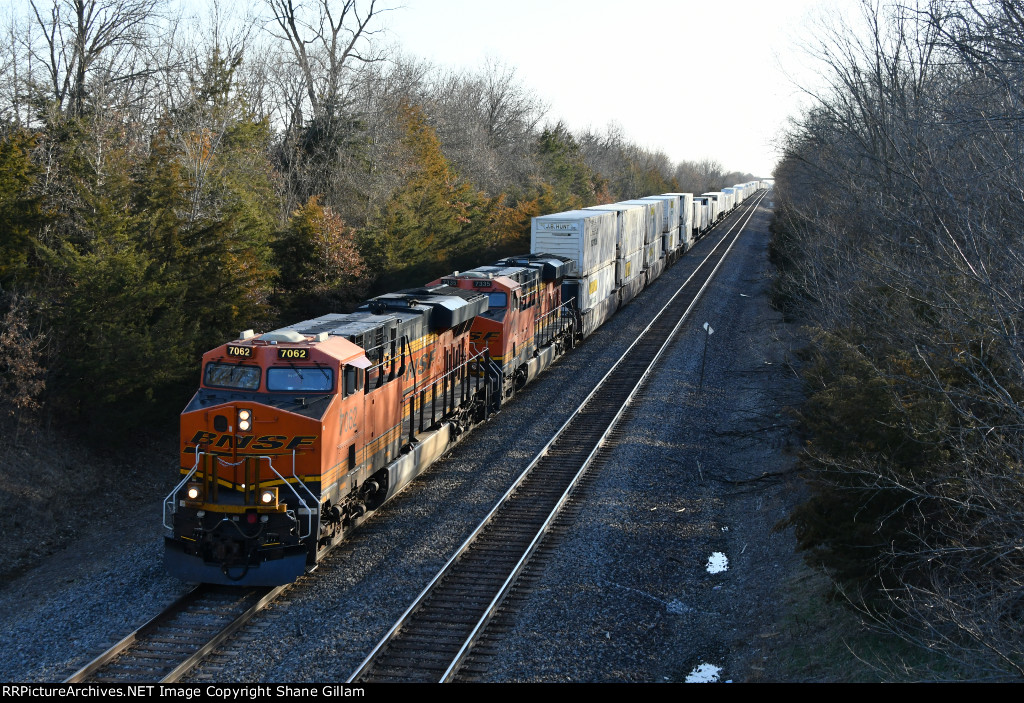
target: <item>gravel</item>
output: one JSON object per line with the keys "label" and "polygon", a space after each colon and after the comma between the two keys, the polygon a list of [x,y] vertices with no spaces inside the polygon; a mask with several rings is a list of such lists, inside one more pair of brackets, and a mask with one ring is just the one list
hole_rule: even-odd
{"label": "gravel", "polygon": [[[786,477],[793,460],[786,450],[791,434],[783,407],[800,389],[786,364],[792,333],[768,305],[767,211],[760,210],[630,414],[628,434],[589,485],[573,530],[562,539],[517,614],[484,680],[507,681],[681,681],[703,664],[719,668],[722,680],[757,680],[768,663],[778,589],[796,562],[791,535],[771,529],[785,515],[799,488]],[[526,389],[491,422],[475,430],[445,458],[369,520],[316,570],[227,645],[227,653],[190,674],[194,681],[285,682],[344,680],[498,499],[695,266],[716,235],[703,242],[593,336]],[[0,679],[7,681],[58,681],[157,612],[188,586],[163,575],[159,503],[146,502],[129,520],[106,518],[84,526],[78,539],[0,589],[0,608],[7,635],[0,644]],[[702,388],[698,388],[705,320],[712,324]],[[728,559],[728,569],[712,575],[705,567],[716,551]]]}

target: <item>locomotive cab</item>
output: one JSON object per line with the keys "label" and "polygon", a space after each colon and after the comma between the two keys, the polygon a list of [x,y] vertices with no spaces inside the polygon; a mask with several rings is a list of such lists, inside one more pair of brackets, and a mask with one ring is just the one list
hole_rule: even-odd
{"label": "locomotive cab", "polygon": [[[362,350],[346,340],[322,335],[308,336],[288,330],[258,336],[247,334],[204,355],[200,387],[181,415],[181,468],[184,478],[165,504],[165,525],[172,532],[165,540],[165,560],[169,571],[188,581],[269,585],[291,581],[304,570],[309,556],[308,543],[319,531],[320,485],[324,473],[339,469],[336,445],[356,447],[362,398],[357,391],[365,381],[365,369],[370,366]],[[348,429],[338,427],[340,417],[353,418]],[[327,444],[326,435],[341,441]]]}

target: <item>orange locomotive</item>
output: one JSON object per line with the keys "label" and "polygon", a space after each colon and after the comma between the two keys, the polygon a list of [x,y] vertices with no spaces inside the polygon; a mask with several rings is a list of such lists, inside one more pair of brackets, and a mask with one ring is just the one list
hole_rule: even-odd
{"label": "orange locomotive", "polygon": [[491,360],[500,368],[505,395],[510,395],[524,386],[573,344],[579,329],[578,315],[570,303],[562,303],[562,280],[576,271],[573,259],[547,254],[533,254],[501,260],[493,265],[455,273],[438,280],[431,285],[446,285],[464,290],[485,293],[489,300],[489,309],[474,319],[470,338],[477,349],[487,349]]}
{"label": "orange locomotive", "polygon": [[[250,332],[205,354],[200,388],[181,415],[181,468],[184,477],[164,502],[165,560],[169,572],[185,580],[242,585],[274,585],[291,582],[371,511],[391,497],[434,461],[470,423],[484,418],[500,390],[500,379],[485,350],[475,351],[469,338],[473,320],[487,309],[487,295],[443,285],[379,296],[352,313],[327,315],[257,336]],[[471,375],[471,367],[485,370]]]}

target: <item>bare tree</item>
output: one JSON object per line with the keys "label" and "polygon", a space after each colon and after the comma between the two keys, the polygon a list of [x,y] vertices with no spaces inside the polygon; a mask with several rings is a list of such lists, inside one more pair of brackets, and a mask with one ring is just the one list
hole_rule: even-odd
{"label": "bare tree", "polygon": [[75,116],[83,114],[89,89],[89,79],[96,73],[107,84],[130,82],[152,68],[138,61],[137,54],[145,48],[147,36],[152,28],[163,0],[52,0],[48,5],[39,0],[30,0],[32,15],[42,34],[41,44],[32,46],[31,55],[46,67],[49,98],[65,113]]}
{"label": "bare tree", "polygon": [[377,6],[377,0],[361,3],[356,0],[344,0],[341,4],[327,0],[265,0],[273,14],[272,18],[278,29],[277,37],[287,42],[303,79],[303,86],[312,118],[331,120],[338,114],[343,96],[345,73],[353,61],[363,63],[374,60],[373,56],[362,53],[361,48],[376,31],[372,29],[372,23],[383,10]]}
{"label": "bare tree", "polygon": [[942,652],[976,678],[1019,678],[1024,671],[1024,636],[1019,625],[1024,577],[1019,545],[1024,538],[1024,506],[1017,478],[1024,469],[1024,341],[1019,328],[1024,315],[1024,264],[1019,233],[1024,225],[1024,171],[1019,164],[1024,138],[1019,69],[1024,59],[1019,3],[955,1],[885,6],[865,1],[862,26],[832,25],[814,33],[828,88],[814,93],[815,105],[793,125],[776,183],[783,206],[778,229],[785,232],[783,292],[818,333],[807,379],[812,398],[804,413],[813,436],[803,460],[814,472],[815,497],[794,518],[801,540],[859,600],[861,608],[887,629],[933,652]]}
{"label": "bare tree", "polygon": [[512,68],[493,60],[488,60],[480,71],[471,73],[440,73],[430,83],[425,100],[431,115],[431,120],[444,144],[444,150],[462,175],[480,188],[492,194],[523,187],[535,172],[532,155],[537,135],[537,127],[547,108],[535,94],[520,82]]}

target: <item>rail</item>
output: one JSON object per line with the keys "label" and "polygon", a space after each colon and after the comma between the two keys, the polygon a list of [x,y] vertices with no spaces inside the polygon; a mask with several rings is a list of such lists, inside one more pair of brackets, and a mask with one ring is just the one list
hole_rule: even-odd
{"label": "rail", "polygon": [[[745,221],[742,214],[705,259],[593,389],[487,515],[352,674],[347,681],[366,680],[451,680],[545,535],[552,522],[626,410],[649,377],[708,286],[761,200],[752,201]],[[471,583],[479,602],[469,604],[464,594]],[[467,622],[453,622],[452,611],[472,618]],[[395,651],[396,662],[387,663],[388,652]],[[418,650],[418,642],[429,642],[427,651]],[[536,524],[540,528],[526,530],[526,526]],[[446,585],[453,584],[451,593],[446,593]]]}

